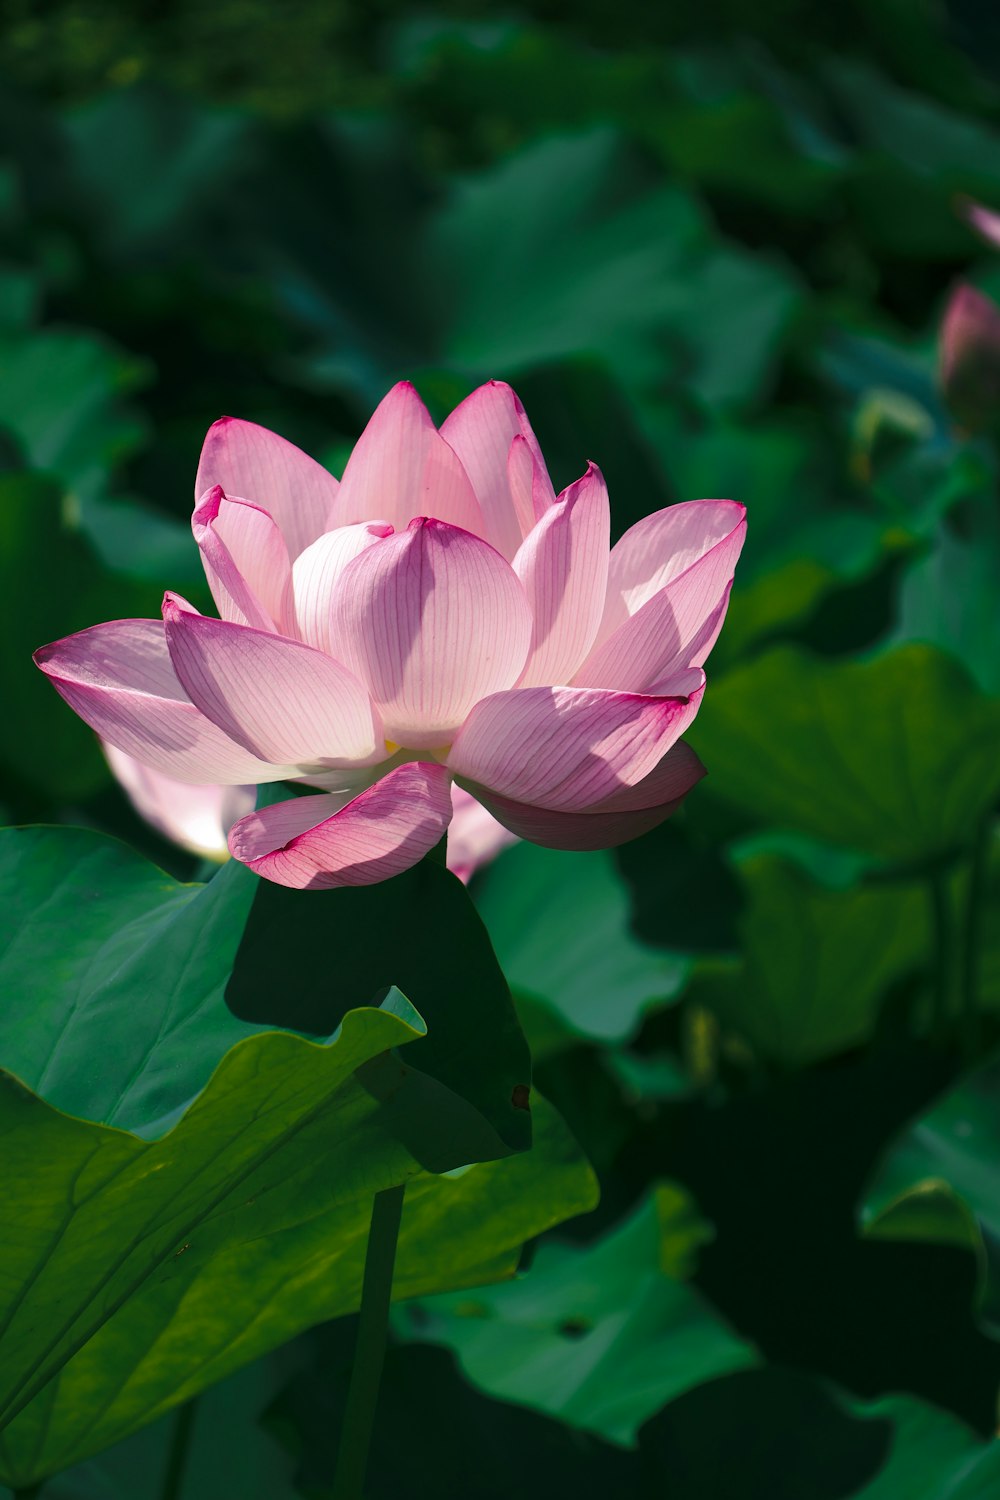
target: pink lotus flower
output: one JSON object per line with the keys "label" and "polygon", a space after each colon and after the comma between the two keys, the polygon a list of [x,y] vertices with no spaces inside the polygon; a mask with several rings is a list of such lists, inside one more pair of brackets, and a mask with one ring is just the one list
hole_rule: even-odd
{"label": "pink lotus flower", "polygon": [[240,817],[228,835],[231,853],[271,881],[308,888],[375,883],[411,866],[442,838],[452,817],[452,781],[471,794],[513,834],[556,848],[593,849],[629,840],[667,818],[705,770],[680,737],[696,715],[704,689],[703,664],[721,628],[745,528],[744,508],[729,501],[684,502],[648,516],[611,548],[608,491],[595,465],[557,496],[524,411],[508,386],[494,382],[475,390],[437,430],[412,386],[400,383],[383,399],[350,457],[341,483],[285,440],[253,424],[224,417],[208,433],[198,473],[193,528],[221,619],[204,617],[175,593],[165,595],[162,621],[128,620],[97,625],[40,650],[35,659],[70,705],[110,744],[178,781],[233,785],[291,780],[319,790]]}

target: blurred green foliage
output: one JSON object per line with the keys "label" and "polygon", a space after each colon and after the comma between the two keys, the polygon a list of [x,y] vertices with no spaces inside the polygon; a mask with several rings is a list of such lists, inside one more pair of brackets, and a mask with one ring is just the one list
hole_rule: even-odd
{"label": "blurred green foliage", "polygon": [[[601,1179],[602,1206],[541,1239],[510,1286],[423,1299],[397,1311],[370,1493],[393,1496],[418,1470],[438,1497],[612,1493],[697,1500],[834,1500],[851,1495],[969,1500],[995,1486],[999,1200],[995,1049],[1000,1041],[1000,858],[995,819],[1000,778],[1000,518],[995,447],[957,431],[936,382],[936,334],[948,289],[961,278],[1000,294],[1000,262],[955,213],[957,194],[1000,207],[1000,26],[975,0],[644,4],[499,7],[329,3],[139,4],[49,3],[8,6],[0,184],[0,576],[8,609],[0,652],[0,803],[8,821],[70,822],[120,834],[183,878],[192,865],[136,821],[81,726],[33,672],[30,649],[95,620],[156,612],[163,587],[205,602],[187,522],[200,437],[223,410],[268,424],[338,470],[373,405],[396,378],[412,377],[438,417],[482,378],[504,377],[520,391],[559,485],[594,458],[609,478],[616,532],[673,499],[729,494],[749,505],[749,538],[693,740],[710,771],[677,820],[611,855],[507,851],[473,888],[534,1050],[538,1083],[570,1124]],[[325,1495],[350,1330],[337,1325],[304,1337],[203,1398],[185,1494]],[[163,1423],[49,1484],[44,1500],[114,1500],[163,1466]],[[248,1423],[260,1462],[240,1481],[235,1422]]]}

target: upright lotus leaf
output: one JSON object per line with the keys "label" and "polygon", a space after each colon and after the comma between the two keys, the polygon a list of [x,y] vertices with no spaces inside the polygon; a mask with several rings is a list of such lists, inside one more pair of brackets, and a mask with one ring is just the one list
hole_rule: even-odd
{"label": "upright lotus leaf", "polygon": [[425,1058],[428,1072],[482,1113],[496,1154],[528,1145],[530,1116],[511,1101],[515,1087],[530,1083],[530,1060],[487,937],[461,885],[443,868],[423,866],[394,881],[357,891],[288,893],[269,886],[232,860],[206,886],[179,884],[119,842],[80,829],[30,828],[0,830],[0,896],[9,920],[0,950],[0,985],[19,1000],[0,1013],[0,1063],[59,1109],[146,1135],[159,1135],[202,1087],[228,1047],[265,1027],[281,1026],[328,1038],[349,1009],[377,1000],[392,984],[412,993],[438,1035]]}
{"label": "upright lotus leaf", "polygon": [[677,999],[690,967],[685,955],[662,953],[635,938],[629,928],[630,910],[627,892],[609,852],[578,853],[550,850],[523,843],[503,853],[479,878],[474,895],[505,973],[516,993],[550,1012],[568,1039],[584,1035],[604,1042],[624,1040],[636,1030],[644,1013],[652,1006]]}
{"label": "upright lotus leaf", "polygon": [[[309,1354],[310,1339],[300,1339],[252,1363],[200,1395],[195,1405],[170,1413],[99,1454],[75,1464],[44,1482],[45,1500],[130,1500],[162,1493],[179,1422],[188,1422],[188,1445],[183,1468],[183,1500],[217,1500],[221,1494],[236,1493],[244,1500],[299,1500],[293,1481],[293,1462],[261,1421],[261,1414]],[[10,1491],[0,1483],[0,1497],[9,1500]]]}
{"label": "upright lotus leaf", "polygon": [[663,1265],[688,1269],[694,1248],[710,1234],[684,1194],[676,1191],[648,1199],[606,1237],[586,1248],[546,1240],[539,1248],[528,1271],[511,1283],[466,1295],[445,1295],[399,1310],[395,1327],[411,1339],[444,1344],[456,1351],[463,1370],[475,1386],[496,1398],[526,1405],[621,1444],[633,1444],[640,1425],[664,1404],[702,1382],[756,1363],[754,1348],[738,1339],[695,1290],[663,1273]]}
{"label": "upright lotus leaf", "polygon": [[6,1074],[0,1087],[0,1124],[8,1215],[0,1308],[0,1477],[21,1488],[106,1446],[303,1329],[357,1308],[373,1193],[409,1181],[395,1286],[397,1296],[416,1295],[511,1273],[523,1240],[593,1203],[593,1178],[558,1118],[543,1110],[539,1149],[504,1160],[511,1174],[470,1167],[456,1179],[425,1173],[406,1136],[420,1153],[425,1114],[441,1101],[408,1090],[413,1074],[393,1051],[422,1034],[421,1020],[398,994],[393,1007],[352,1011],[327,1045],[276,1032],[249,1037],[228,1052],[209,1082],[173,1129],[156,1142],[61,1114]]}
{"label": "upright lotus leaf", "polygon": [[[239,1370],[200,1396],[193,1406],[171,1412],[119,1443],[49,1478],[42,1490],[46,1500],[138,1500],[138,1496],[160,1496],[181,1421],[189,1424],[183,1470],[183,1500],[215,1500],[223,1494],[238,1494],[241,1500],[300,1500],[292,1480],[292,1461],[260,1420],[277,1393],[302,1365],[310,1352],[310,1338],[301,1338]],[[0,1484],[0,1500],[9,1500],[10,1490]]]}
{"label": "upright lotus leaf", "polygon": [[[593,1201],[592,1179],[561,1125],[542,1114],[542,1143],[507,1182],[469,1170],[455,1180],[426,1175],[521,1149],[528,1141],[527,1054],[487,940],[460,884],[442,868],[410,872],[408,896],[429,926],[448,919],[459,957],[449,968],[418,952],[410,969],[443,1037],[424,1072],[395,1057],[396,1045],[424,1046],[425,1023],[395,988],[379,1009],[354,1007],[381,997],[407,956],[392,882],[360,894],[390,901],[382,915],[351,905],[352,926],[330,917],[338,892],[297,894],[298,905],[325,928],[326,946],[302,924],[283,934],[268,928],[272,992],[236,985],[243,1002],[285,1001],[285,1020],[315,1027],[319,1042],[233,1014],[223,995],[244,943],[254,952],[256,876],[232,861],[206,886],[181,886],[123,846],[90,831],[40,828],[0,832],[0,891],[6,915],[0,985],[11,999],[0,1017],[0,1054],[7,1069],[0,1110],[9,1180],[0,1345],[4,1472],[21,1484],[94,1451],[298,1330],[356,1306],[372,1193],[412,1177],[396,1288],[417,1292],[510,1272],[522,1240]],[[358,952],[382,931],[377,972]],[[294,941],[302,941],[300,991]],[[321,987],[334,994],[319,1016]]]}
{"label": "upright lotus leaf", "polygon": [[993,1061],[962,1080],[901,1135],[882,1161],[866,1195],[861,1216],[868,1232],[881,1237],[902,1237],[968,1245],[983,1258],[985,1275],[984,1314],[994,1323],[1000,1322],[1000,1181],[996,1167],[1000,1148],[1000,1063]]}
{"label": "upright lotus leaf", "polygon": [[234,960],[225,995],[232,1013],[254,1024],[280,1024],[323,1036],[333,1030],[353,994],[370,997],[398,984],[427,1021],[428,1036],[421,1044],[420,1066],[476,1105],[511,1149],[522,1149],[530,1140],[530,1116],[511,1101],[530,1082],[531,1064],[504,975],[495,959],[486,930],[461,882],[441,865],[426,860],[392,880],[371,887],[301,893],[257,879],[249,921]]}
{"label": "upright lotus leaf", "polygon": [[785,857],[762,853],[739,862],[737,869],[746,894],[746,908],[740,919],[744,947],[740,963],[714,967],[700,978],[696,994],[726,1028],[733,1031],[766,1060],[786,1066],[802,1066],[864,1042],[872,1032],[890,986],[920,972],[927,959],[928,899],[916,886],[870,885],[838,890],[826,888]]}
{"label": "upright lotus leaf", "polygon": [[932,647],[911,644],[861,662],[826,661],[791,648],[779,648],[733,671],[713,689],[688,737],[711,772],[710,790],[759,819],[895,862],[921,863],[968,846],[979,820],[1000,793],[1000,762],[995,751],[1000,735],[1000,699],[984,697],[959,661]]}

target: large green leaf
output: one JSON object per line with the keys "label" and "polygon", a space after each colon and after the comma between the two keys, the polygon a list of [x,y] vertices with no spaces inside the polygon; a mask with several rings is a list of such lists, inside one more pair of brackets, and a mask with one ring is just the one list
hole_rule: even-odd
{"label": "large green leaf", "polygon": [[349,1012],[331,1043],[320,1045],[283,1032],[250,1037],[227,1053],[209,1083],[172,1130],[155,1142],[61,1114],[6,1074],[0,1095],[6,1198],[4,1305],[0,1320],[0,1461],[4,1477],[20,1486],[95,1451],[311,1324],[351,1311],[359,1298],[372,1193],[412,1177],[400,1246],[395,1293],[404,1297],[511,1272],[522,1240],[594,1201],[589,1172],[559,1121],[545,1112],[538,1150],[509,1159],[501,1170],[471,1167],[455,1179],[419,1172],[420,1157],[435,1152],[450,1096],[395,1056],[393,1049],[421,1035],[421,1020],[396,991],[383,1008]]}
{"label": "large green leaf", "polygon": [[279,1024],[322,1035],[328,1035],[356,994],[369,997],[394,984],[401,988],[426,1020],[429,1035],[420,1045],[419,1066],[475,1104],[508,1146],[518,1150],[530,1142],[529,1116],[516,1102],[530,1080],[531,1060],[513,1008],[507,982],[497,963],[486,931],[462,884],[442,866],[428,860],[394,879],[374,886],[305,895],[264,881],[257,881],[251,912],[226,991],[229,1008],[252,1023]]}
{"label": "large green leaf", "polygon": [[801,1066],[865,1041],[872,1033],[888,987],[918,971],[926,959],[928,914],[926,896],[916,888],[879,884],[834,891],[816,882],[790,860],[760,853],[737,866],[748,897],[742,920],[743,962],[711,970],[698,982],[697,997],[767,1060],[788,1066]]}
{"label": "large green leaf", "polygon": [[583,854],[548,850],[524,843],[506,851],[484,872],[476,888],[476,901],[509,982],[518,994],[550,1011],[569,1036],[587,1036],[604,1041],[622,1040],[635,1032],[646,1009],[676,999],[690,967],[684,956],[664,954],[638,940],[631,934],[629,901],[611,855],[603,851]]}
{"label": "large green leaf", "polygon": [[18,1000],[0,1013],[0,1062],[59,1109],[146,1135],[158,1135],[202,1087],[228,1047],[266,1026],[281,1026],[328,1037],[348,1010],[397,985],[413,998],[438,1036],[420,1043],[425,1070],[474,1105],[492,1132],[497,1153],[529,1144],[529,1115],[511,1100],[516,1087],[530,1082],[530,1060],[487,938],[462,885],[443,868],[425,863],[397,880],[355,891],[294,893],[269,885],[232,860],[206,885],[180,885],[123,845],[85,830],[32,828],[0,830],[0,896],[9,919],[0,948],[0,985]]}
{"label": "large green leaf", "polygon": [[892,861],[920,862],[969,844],[978,821],[1000,792],[1000,763],[995,752],[1000,732],[1000,700],[983,697],[958,661],[931,647],[908,645],[863,662],[830,662],[787,647],[775,650],[734,671],[711,688],[690,738],[710,771],[712,792],[759,818]]}
{"label": "large green leaf", "polygon": [[706,1380],[755,1363],[754,1349],[737,1338],[695,1290],[664,1274],[662,1264],[683,1265],[706,1230],[683,1193],[673,1192],[658,1203],[650,1198],[607,1237],[584,1249],[547,1240],[538,1250],[529,1271],[515,1281],[474,1295],[443,1295],[400,1312],[396,1326],[410,1337],[447,1345],[457,1352],[464,1371],[476,1386],[497,1398],[524,1404],[620,1443],[632,1443],[641,1424],[665,1403]]}
{"label": "large green leaf", "polygon": [[[393,1181],[501,1157],[529,1144],[527,1052],[485,933],[460,882],[434,863],[363,892],[281,894],[232,861],[207,886],[181,886],[117,842],[83,830],[32,828],[0,831],[0,894],[6,914],[0,980],[8,1000],[0,1019],[0,1054],[7,1068],[5,1157],[12,1166],[8,1210],[18,1230],[7,1254],[10,1323],[2,1340],[7,1420],[23,1409],[6,1437],[8,1472],[22,1478],[94,1450],[298,1329],[354,1305],[371,1193]],[[501,1179],[471,1171],[454,1180],[426,1176],[412,1191],[404,1235],[417,1247],[396,1278],[400,1292],[503,1274],[524,1237],[591,1201],[590,1177],[563,1128],[542,1114],[543,1143],[513,1174],[513,1205]],[[385,992],[396,973],[425,999],[440,1037],[434,1047],[419,1016],[394,988],[381,1009],[354,1009]],[[405,1041],[414,1062],[429,1044],[421,1069],[396,1060],[390,1050]],[[264,1028],[281,1023],[308,1027],[327,1041]],[[539,1193],[529,1183],[536,1169],[546,1180]]]}
{"label": "large green leaf", "polygon": [[[237,1492],[243,1500],[296,1500],[291,1461],[260,1420],[264,1410],[310,1355],[314,1336],[310,1333],[252,1362],[200,1394],[191,1404],[172,1411],[100,1453],[71,1466],[44,1483],[45,1500],[129,1500],[161,1494],[179,1422],[188,1424],[187,1451],[183,1467],[183,1500],[216,1500],[221,1493]],[[0,1498],[7,1500],[12,1492],[0,1482]],[[333,1326],[354,1332],[351,1323]]]}

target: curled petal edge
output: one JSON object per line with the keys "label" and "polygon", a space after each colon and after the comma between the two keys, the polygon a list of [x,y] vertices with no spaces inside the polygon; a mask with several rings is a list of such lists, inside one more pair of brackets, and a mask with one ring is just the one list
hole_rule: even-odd
{"label": "curled petal edge", "polygon": [[375,884],[400,873],[417,863],[445,834],[452,814],[451,779],[446,769],[437,763],[407,762],[348,800],[330,795],[303,798],[259,810],[239,820],[229,832],[229,848],[234,857],[268,880],[297,889],[324,889]]}

